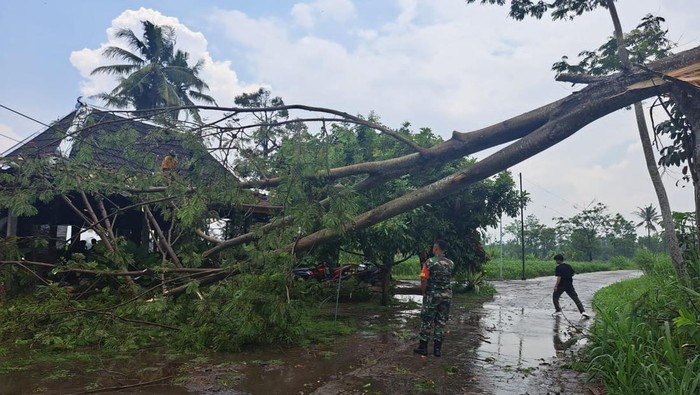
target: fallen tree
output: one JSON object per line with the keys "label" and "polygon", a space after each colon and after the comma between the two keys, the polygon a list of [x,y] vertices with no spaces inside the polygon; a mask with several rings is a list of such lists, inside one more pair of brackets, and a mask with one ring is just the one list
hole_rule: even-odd
{"label": "fallen tree", "polygon": [[[65,194],[68,188],[78,191],[84,207],[72,207],[84,220],[84,228],[98,229],[111,256],[118,254],[118,238],[110,231],[123,209],[117,206],[105,208],[103,203],[111,201],[110,194],[128,194],[137,200],[130,208],[142,207],[164,261],[178,268],[199,265],[225,252],[259,240],[273,233],[276,237],[258,245],[257,252],[298,253],[325,244],[459,192],[555,145],[601,117],[650,97],[697,88],[700,71],[700,46],[645,65],[637,65],[623,72],[603,77],[560,75],[562,81],[588,83],[586,87],[562,99],[496,124],[478,130],[465,132],[454,131],[450,140],[431,146],[421,146],[410,136],[376,122],[331,109],[299,105],[269,107],[229,108],[197,106],[198,110],[225,113],[218,120],[205,124],[190,125],[186,130],[189,137],[198,140],[204,150],[245,159],[258,167],[257,175],[219,180],[202,178],[194,171],[181,179],[150,174],[142,175],[90,171],[89,175],[65,177],[79,166],[63,162],[33,162],[32,167],[16,163],[8,164],[18,178],[4,178],[5,194],[3,206],[17,209],[16,197],[46,188],[53,192],[42,191],[41,197],[59,192],[64,200],[71,201]],[[291,140],[309,135],[306,123],[319,122],[323,125],[318,133],[326,135],[326,124],[349,124],[376,131],[394,139],[407,153],[382,160],[360,161],[345,166],[331,167],[320,164],[299,170],[288,165],[281,171],[273,171],[268,153],[263,157],[255,157],[249,147],[240,143],[240,136],[253,128],[271,128],[293,125]],[[322,217],[341,194],[363,194],[382,189],[388,182],[410,175],[424,174],[475,153],[506,143],[510,144],[484,159],[466,166],[446,177],[420,186],[360,213],[344,213],[330,226],[325,226]],[[277,194],[281,203],[266,225],[225,238],[212,237],[201,226],[215,206],[225,204],[251,209],[259,206],[251,198],[251,190]],[[315,115],[270,123],[253,122],[245,124],[231,121],[249,113],[275,113],[281,111],[299,111]],[[224,273],[207,273],[206,281],[211,283],[241,270],[236,263],[259,259],[252,252],[239,250],[236,256],[227,258]],[[316,207],[319,214],[313,221],[302,221],[300,212],[285,195],[302,194],[306,198],[295,203]],[[119,271],[105,270],[103,274],[130,278],[134,271],[126,270],[124,260]],[[226,187],[225,196],[213,198],[213,182],[219,182]],[[77,140],[86,129],[101,126],[92,124],[71,132]],[[235,160],[226,163],[237,176]],[[25,182],[33,176],[40,180],[33,184]],[[187,286],[183,285],[170,292],[183,292]],[[139,112],[130,112],[131,119],[140,118]],[[86,194],[98,197],[91,203]],[[219,267],[218,263],[209,262],[209,266]],[[183,263],[183,253],[190,263]],[[178,272],[161,270],[161,274]]]}

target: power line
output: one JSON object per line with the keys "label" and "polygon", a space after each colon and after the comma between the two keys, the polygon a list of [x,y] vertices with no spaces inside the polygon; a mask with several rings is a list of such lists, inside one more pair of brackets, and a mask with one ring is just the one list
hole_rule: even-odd
{"label": "power line", "polygon": [[1,104],[0,103],[0,107],[1,107],[16,114],[31,120],[44,126],[49,127],[51,126],[49,125],[29,116],[13,109]]}
{"label": "power line", "polygon": [[[541,186],[529,179],[523,177],[528,183],[557,198],[569,204],[574,210],[578,210],[577,204],[570,201],[551,191]],[[561,216],[562,218],[567,217],[567,215],[556,209],[552,207],[542,203],[541,207],[545,209],[549,210]]]}
{"label": "power line", "polygon": [[8,139],[12,140],[16,142],[21,142],[21,140],[15,138],[4,134],[0,133],[0,137],[4,137]]}
{"label": "power line", "polygon": [[563,217],[566,217],[567,215],[557,210],[546,205],[543,205],[542,207],[552,211],[556,213],[557,213]]}
{"label": "power line", "polygon": [[526,178],[527,181],[533,185],[557,198],[562,200],[568,203],[575,209],[577,209],[577,204],[570,201],[556,194],[541,186],[537,184],[531,180]]}

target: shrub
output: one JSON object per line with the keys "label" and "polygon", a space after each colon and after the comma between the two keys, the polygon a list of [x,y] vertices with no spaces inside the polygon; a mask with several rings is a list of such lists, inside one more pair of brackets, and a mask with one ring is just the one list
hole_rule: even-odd
{"label": "shrub", "polygon": [[623,281],[600,290],[594,297],[593,305],[599,313],[595,323],[591,329],[585,354],[588,359],[588,368],[592,375],[603,380],[610,394],[687,394],[700,392],[700,351],[695,346],[700,343],[700,325],[697,320],[700,294],[679,284],[676,278],[667,274],[671,265],[668,259],[655,257],[647,251],[638,253],[635,259],[649,274],[637,279]]}

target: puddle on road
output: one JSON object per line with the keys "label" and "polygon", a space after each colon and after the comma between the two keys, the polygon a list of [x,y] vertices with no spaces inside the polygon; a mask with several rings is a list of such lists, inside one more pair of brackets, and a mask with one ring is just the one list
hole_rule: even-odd
{"label": "puddle on road", "polygon": [[478,352],[479,359],[522,370],[536,368],[547,361],[570,348],[576,343],[582,344],[583,339],[579,340],[580,334],[585,324],[581,322],[569,322],[566,318],[558,317],[552,317],[548,311],[522,308],[510,308],[492,305],[488,305],[483,307],[484,315],[481,321],[489,343],[484,342]]}
{"label": "puddle on road", "polygon": [[394,298],[397,302],[404,304],[406,308],[396,312],[396,319],[400,321],[399,324],[404,327],[408,322],[408,320],[419,315],[421,310],[423,295],[395,295]]}
{"label": "puddle on road", "polygon": [[[485,340],[479,347],[476,353],[484,372],[482,379],[490,385],[496,395],[548,392],[542,388],[562,388],[562,383],[558,383],[547,377],[551,368],[558,368],[559,358],[573,353],[585,344],[584,331],[593,320],[581,320],[575,306],[565,295],[562,299],[562,306],[566,315],[557,317],[551,315],[553,310],[550,289],[552,282],[550,278],[536,278],[523,281],[512,281],[496,282],[497,295],[493,302],[485,304],[480,310],[482,329]],[[595,291],[604,285],[605,280],[595,281],[599,276],[610,281],[605,275],[594,274],[585,276],[589,286],[580,286],[579,294],[587,307],[590,305],[590,299]],[[569,390],[561,393],[579,393]],[[530,392],[532,386],[536,388],[535,392]]]}

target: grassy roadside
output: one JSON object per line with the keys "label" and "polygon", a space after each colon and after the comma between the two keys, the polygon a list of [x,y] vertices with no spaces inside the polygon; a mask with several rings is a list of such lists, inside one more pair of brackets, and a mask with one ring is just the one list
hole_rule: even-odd
{"label": "grassy roadside", "polygon": [[587,369],[592,376],[603,381],[609,394],[700,394],[700,320],[700,293],[679,285],[668,258],[646,257],[645,275],[640,278],[622,281],[600,290],[594,295],[593,304],[598,313],[596,320],[590,331],[588,346],[583,351],[588,363]]}
{"label": "grassy roadside", "polygon": [[[500,279],[509,280],[521,278],[523,265],[521,260],[508,259],[504,259],[502,263],[502,278],[499,259],[493,259],[483,266],[484,276],[486,280],[496,280]],[[631,259],[620,257],[615,257],[606,261],[579,262],[569,261],[568,263],[579,273],[633,269],[639,269],[639,266]],[[548,276],[554,276],[555,264],[553,260],[537,260],[531,259],[525,261],[525,277],[530,278]],[[405,261],[395,267],[392,271],[394,278],[402,280],[415,280],[419,278],[420,270],[420,266],[417,256]]]}

